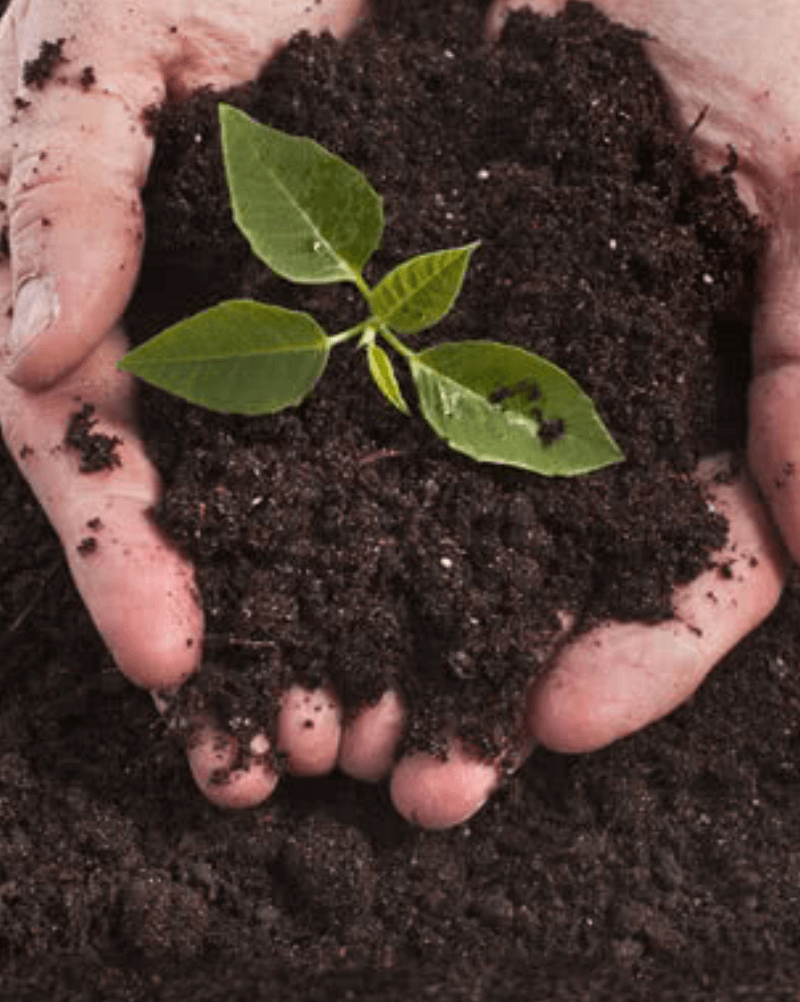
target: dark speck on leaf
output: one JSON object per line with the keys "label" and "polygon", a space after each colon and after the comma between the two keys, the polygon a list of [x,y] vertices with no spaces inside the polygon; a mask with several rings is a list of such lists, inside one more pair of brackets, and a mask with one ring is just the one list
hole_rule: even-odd
{"label": "dark speck on leaf", "polygon": [[559,418],[543,420],[539,428],[538,434],[539,438],[543,445],[547,446],[562,438],[565,432],[565,424],[563,420]]}
{"label": "dark speck on leaf", "polygon": [[488,399],[491,404],[497,405],[502,403],[513,395],[511,390],[509,387],[501,386],[490,392]]}
{"label": "dark speck on leaf", "polygon": [[511,386],[501,386],[492,391],[488,398],[490,403],[495,404],[500,404],[507,400],[520,395],[524,395],[531,402],[538,400],[541,396],[541,392],[538,384],[531,380],[527,379],[523,379]]}

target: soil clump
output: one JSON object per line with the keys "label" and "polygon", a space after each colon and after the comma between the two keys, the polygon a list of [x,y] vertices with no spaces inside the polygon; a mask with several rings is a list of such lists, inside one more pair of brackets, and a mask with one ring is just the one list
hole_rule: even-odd
{"label": "soil clump", "polygon": [[[675,135],[660,87],[636,40],[578,5],[559,23],[516,17],[499,46],[481,42],[479,5],[455,4],[419,18],[420,7],[388,8],[347,43],[299,37],[269,66],[259,81],[227,97],[252,115],[290,133],[310,136],[361,168],[386,201],[385,243],[367,267],[371,281],[414,254],[481,240],[455,309],[442,325],[413,339],[416,345],[484,337],[529,348],[566,369],[592,397],[627,458],[623,464],[579,479],[551,479],[473,462],[448,450],[419,418],[410,420],[386,406],[351,349],[337,350],[313,395],[296,410],[259,419],[215,416],[157,392],[142,392],[142,415],[151,449],[167,488],[156,518],[194,561],[208,619],[210,668],[185,690],[191,706],[210,707],[245,743],[262,721],[273,722],[280,692],[291,683],[332,686],[350,711],[374,701],[388,688],[399,689],[410,713],[405,748],[441,749],[449,733],[487,755],[513,748],[526,685],[545,669],[562,613],[582,628],[605,618],[659,620],[671,616],[671,590],[704,570],[726,532],[690,475],[701,456],[742,445],[748,332],[746,321],[760,237],[725,176],[697,178],[687,138]],[[155,124],[158,153],[147,192],[148,240],[144,281],[129,326],[136,339],[222,298],[252,298],[310,312],[331,334],[363,319],[358,297],[349,287],[296,287],[272,275],[252,255],[232,223],[220,155],[216,94],[166,108]],[[145,296],[162,289],[169,292],[162,304]]]}

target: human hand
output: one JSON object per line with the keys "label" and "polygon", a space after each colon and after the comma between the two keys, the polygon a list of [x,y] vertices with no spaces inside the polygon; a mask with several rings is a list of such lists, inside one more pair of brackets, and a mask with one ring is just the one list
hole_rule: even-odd
{"label": "human hand", "polygon": [[[153,691],[173,689],[197,669],[201,651],[203,622],[189,565],[161,536],[148,516],[161,488],[136,430],[132,379],[115,368],[127,345],[118,323],[136,281],[143,243],[143,219],[139,196],[153,152],[143,110],[204,85],[222,88],[254,78],[265,58],[299,30],[346,32],[360,14],[361,0],[334,0],[305,5],[288,0],[218,0],[212,5],[174,0],[108,0],[100,5],[77,0],[14,0],[0,23],[0,111],[5,122],[0,141],[0,228],[8,240],[8,254],[0,252],[0,422],[6,443],[61,538],[75,583],[118,666],[134,682]],[[338,709],[331,699],[310,746],[304,730],[292,726],[307,694],[290,692],[281,722],[283,746],[295,771],[326,771],[335,761],[340,735]],[[211,729],[189,757],[199,783],[219,802],[234,804],[261,800],[275,786],[276,776],[265,768],[253,768],[223,788],[210,787],[204,768],[223,739]],[[63,446],[69,418],[85,404],[93,405],[96,424],[88,433],[118,439],[109,468],[81,474],[79,453]],[[369,768],[369,736],[356,743],[362,768]]]}
{"label": "human hand", "polygon": [[[800,558],[800,448],[793,439],[800,413],[800,339],[796,332],[800,293],[800,223],[795,178],[800,139],[800,47],[786,37],[786,27],[800,12],[798,0],[783,0],[764,9],[739,0],[726,6],[724,18],[711,0],[662,0],[601,0],[596,5],[612,19],[648,33],[647,48],[672,97],[678,123],[692,130],[700,169],[717,170],[728,162],[731,145],[738,153],[737,185],[741,199],[769,227],[754,342],[754,377],[750,400],[749,464],[792,557]],[[758,493],[747,474],[732,484],[715,483],[715,463],[708,461],[698,472],[713,503],[729,520],[728,544],[715,560],[733,571],[728,579],[711,570],[674,594],[675,619],[657,626],[609,623],[578,638],[560,652],[549,674],[531,688],[526,709],[524,740],[563,752],[589,752],[628,735],[670,712],[692,695],[719,660],[770,613],[778,600],[789,562]],[[397,789],[404,772],[421,765],[430,781],[395,791],[395,799],[404,813],[436,823],[444,818],[441,793],[450,767],[469,777],[469,760],[458,751],[447,764],[424,758],[402,764],[393,781]],[[488,30],[497,32],[508,10],[526,6],[543,15],[556,15],[565,5],[565,0],[522,0],[494,4]],[[486,787],[484,774],[474,780],[476,805]]]}
{"label": "human hand", "polygon": [[[793,168],[791,151],[797,144],[800,104],[794,96],[791,69],[796,55],[780,43],[792,4],[787,2],[765,14],[741,3],[728,6],[723,24],[712,3],[608,1],[599,5],[613,18],[651,33],[650,54],[672,92],[678,119],[688,129],[708,110],[693,133],[701,169],[714,170],[728,163],[730,143],[740,153],[737,180],[744,202],[771,226],[771,242],[764,269],[764,293],[756,338],[758,373],[753,393],[751,463],[795,557],[800,521],[793,509],[789,483],[776,492],[774,479],[789,480],[781,469],[792,458],[780,407],[787,396],[773,380],[793,382],[791,364],[781,375],[781,360],[792,360],[791,336],[776,340],[774,314],[785,322],[785,304],[792,294],[794,229],[786,188]],[[697,471],[711,502],[729,519],[729,542],[714,560],[730,574],[710,570],[674,594],[675,619],[657,626],[610,623],[575,639],[560,651],[548,675],[530,689],[521,742],[523,748],[539,743],[567,753],[594,750],[627,735],[664,716],[691,696],[720,659],[767,616],[778,600],[788,561],[755,487],[746,473],[733,483],[717,482],[720,463],[709,460]],[[473,760],[464,750],[453,746],[446,761],[424,755],[412,755],[395,766],[390,783],[395,804],[405,816],[433,828],[461,822],[477,810],[497,783],[501,765]],[[565,3],[540,1],[527,4],[542,13],[556,13]],[[498,4],[491,14],[496,30],[502,9]],[[776,66],[774,52],[783,52],[786,62]],[[565,638],[552,637],[554,646]]]}

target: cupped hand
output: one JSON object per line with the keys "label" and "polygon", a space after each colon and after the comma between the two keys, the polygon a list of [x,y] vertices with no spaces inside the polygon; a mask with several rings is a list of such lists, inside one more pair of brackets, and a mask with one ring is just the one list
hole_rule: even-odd
{"label": "cupped hand", "polygon": [[[9,125],[0,136],[0,227],[8,226],[9,259],[0,262],[0,338],[4,375],[0,380],[0,422],[7,443],[62,539],[78,589],[123,673],[151,690],[171,690],[197,669],[202,643],[202,618],[189,565],[161,537],[146,516],[161,489],[136,431],[132,383],[114,364],[126,349],[117,323],[136,280],[144,235],[139,197],[153,147],[142,113],[149,106],[202,85],[224,87],[253,77],[264,58],[298,29],[346,31],[361,12],[361,0],[328,0],[306,5],[276,0],[219,0],[213,7],[176,0],[116,0],[93,6],[80,0],[15,0],[0,25],[0,103]],[[712,9],[704,33],[692,33],[692,20],[712,0],[662,2],[657,21],[648,3],[605,3],[610,16],[664,34],[651,53],[675,91],[677,112],[693,122],[702,106],[713,106],[696,136],[706,166],[727,160],[727,142],[739,147],[742,196],[775,226],[765,271],[752,416],[754,467],[793,554],[800,545],[797,487],[784,412],[800,406],[791,376],[796,367],[791,334],[794,237],[786,196],[791,170],[791,74],[782,75],[774,57],[762,80],[757,69],[762,33],[741,1],[741,17],[725,15],[746,36],[741,61],[725,36],[714,37]],[[731,578],[700,578],[676,596],[676,621],[656,628],[611,625],[577,640],[560,654],[551,675],[531,691],[521,746],[536,742],[571,751],[590,750],[630,732],[667,712],[692,693],[719,658],[768,613],[779,596],[785,560],[751,486],[745,481],[714,489],[732,524],[725,560],[737,569]],[[279,724],[278,743],[296,774],[320,774],[337,765],[362,780],[391,776],[392,797],[402,814],[426,826],[441,827],[463,821],[479,808],[496,784],[501,764],[477,762],[456,746],[445,763],[419,754],[394,765],[394,752],[403,724],[402,705],[393,693],[343,728],[339,706],[331,692],[288,692]],[[232,740],[207,721],[190,749],[190,766],[200,788],[220,806],[250,806],[269,796],[278,779],[268,766],[266,738],[257,738],[225,784],[215,779],[239,759]],[[117,438],[118,465],[82,474],[78,453],[63,446],[67,421],[86,402],[94,405],[95,432]],[[40,81],[35,70],[45,52],[52,56],[49,76]],[[770,52],[786,51],[783,34]]]}
{"label": "cupped hand", "polygon": [[[728,541],[711,569],[674,593],[674,619],[656,626],[610,622],[579,637],[559,650],[550,672],[530,689],[524,722],[523,746],[543,745],[560,752],[589,752],[626,736],[671,712],[694,693],[721,658],[770,614],[778,601],[791,558],[800,559],[800,358],[800,201],[797,182],[800,148],[800,43],[786,29],[800,17],[799,0],[780,0],[767,6],[732,0],[722,12],[713,0],[597,0],[596,5],[614,20],[645,33],[648,53],[668,88],[678,126],[691,129],[700,170],[718,170],[729,162],[731,146],[739,156],[736,180],[740,197],[767,227],[767,248],[763,260],[753,345],[754,377],[750,393],[748,460],[755,482],[746,471],[733,481],[718,476],[721,460],[705,462],[697,472],[710,501],[729,521]],[[485,768],[457,749],[446,764],[421,756],[400,763],[392,779],[395,802],[405,815],[435,826],[459,820],[457,805],[481,804],[491,787]],[[500,0],[489,13],[488,32],[496,35],[510,10],[525,7],[548,17],[561,12],[567,0]],[[459,795],[448,800],[449,785],[460,786]]]}
{"label": "cupped hand", "polygon": [[[800,133],[800,45],[786,29],[800,17],[800,0],[781,0],[766,6],[731,0],[722,15],[715,0],[600,0],[596,5],[614,20],[646,33],[648,52],[671,94],[677,125],[691,130],[700,170],[716,170],[729,163],[731,146],[738,152],[736,179],[741,199],[769,227],[754,343],[755,376],[751,392],[749,462],[758,486],[745,471],[734,482],[717,475],[725,461],[708,461],[697,470],[710,502],[729,519],[729,536],[713,567],[674,595],[675,618],[658,626],[608,623],[562,646],[564,637],[553,637],[556,654],[551,671],[530,689],[520,739],[522,753],[538,744],[566,752],[589,752],[630,734],[672,711],[694,693],[719,660],[770,614],[778,600],[788,567],[788,555],[800,558],[800,443],[793,430],[800,426],[800,212],[796,181]],[[391,773],[391,790],[396,807],[409,819],[434,828],[463,822],[483,804],[499,780],[504,763],[480,762],[455,745],[446,761],[418,754],[399,761]],[[501,0],[490,11],[488,31],[497,33],[509,8],[526,6],[543,15],[553,15],[565,7],[565,0]],[[392,740],[388,737],[375,761],[390,772]],[[398,731],[402,712],[394,699],[390,730]],[[774,529],[773,518],[783,537],[783,544]],[[341,765],[353,768],[345,755]]]}
{"label": "cupped hand", "polygon": [[[127,345],[118,325],[137,278],[144,239],[141,193],[153,152],[145,109],[204,86],[222,89],[255,77],[264,60],[299,30],[346,32],[362,14],[362,0],[216,0],[213,4],[182,0],[13,0],[0,24],[0,269],[0,419],[4,440],[61,538],[75,582],[118,667],[134,682],[153,691],[172,690],[196,670],[201,656],[203,621],[190,566],[161,536],[147,514],[159,497],[160,483],[136,431],[133,380],[115,368]],[[339,708],[328,698],[317,742],[307,742],[305,729],[296,727],[312,694],[291,692],[281,721],[281,739],[292,767],[301,773],[329,769],[339,743]],[[107,468],[83,472],[80,452],[64,445],[70,417],[87,404],[92,407],[90,434],[114,443]],[[276,781],[269,770],[254,768],[245,784],[230,784],[231,802],[265,797]],[[192,750],[192,768],[204,787],[204,764],[214,760],[225,738],[212,730]]]}
{"label": "cupped hand", "polygon": [[[0,252],[0,423],[7,446],[61,538],[75,583],[117,664],[131,681],[154,692],[157,704],[197,670],[201,656],[203,620],[190,565],[159,533],[147,514],[159,497],[160,484],[137,431],[133,380],[115,367],[127,348],[119,322],[137,278],[145,236],[140,194],[153,153],[144,110],[203,86],[220,89],[254,78],[264,60],[300,29],[344,34],[363,13],[363,0],[217,0],[213,5],[183,0],[107,0],[99,5],[80,0],[14,0],[0,23],[0,112],[6,124],[0,136],[0,229],[7,238],[8,253]],[[403,724],[402,705],[392,692],[345,727],[334,693],[295,689],[286,694],[278,725],[277,744],[293,774],[318,776],[338,765],[361,780],[378,780],[390,773]],[[222,807],[251,807],[270,795],[279,779],[269,765],[269,745],[262,735],[243,750],[211,720],[202,720],[188,750],[191,773],[208,798]],[[407,810],[425,824],[454,823],[474,812],[496,782],[494,766],[463,759],[463,778],[455,755],[443,782],[445,815]],[[83,471],[81,454],[64,443],[70,418],[87,404],[92,406],[90,433],[113,443],[111,462],[103,469]],[[422,767],[419,780],[400,780],[399,804],[404,805],[402,789],[424,788],[429,773]]]}

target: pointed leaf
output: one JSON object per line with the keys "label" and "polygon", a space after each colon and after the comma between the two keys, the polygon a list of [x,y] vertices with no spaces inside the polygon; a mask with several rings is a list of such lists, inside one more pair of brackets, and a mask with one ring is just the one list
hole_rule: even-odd
{"label": "pointed leaf", "polygon": [[327,337],[317,323],[308,315],[248,300],[232,300],[217,305],[171,327],[126,355],[118,365],[150,383],[194,403],[221,412],[247,414],[273,413],[299,403],[311,391],[326,365],[329,350]]}
{"label": "pointed leaf", "polygon": [[509,465],[547,475],[577,475],[623,460],[623,455],[610,436],[590,400],[564,371],[534,354],[517,347],[486,341],[447,343],[423,351],[409,360],[423,414],[433,429],[455,449],[478,460]]}
{"label": "pointed leaf", "polygon": [[411,413],[403,397],[389,356],[382,348],[371,341],[366,347],[370,372],[375,382],[383,394],[390,403],[406,415]]}
{"label": "pointed leaf", "polygon": [[383,229],[382,200],[358,170],[310,139],[292,136],[258,123],[234,107],[221,104],[219,109],[225,167],[235,222],[257,255],[278,275],[298,283],[325,283],[355,279],[380,242]]}
{"label": "pointed leaf", "polygon": [[418,256],[398,266],[379,283],[370,295],[370,307],[381,321],[397,332],[411,334],[419,332],[437,323],[451,308],[460,291],[471,255],[478,246],[477,242],[465,246]]}

